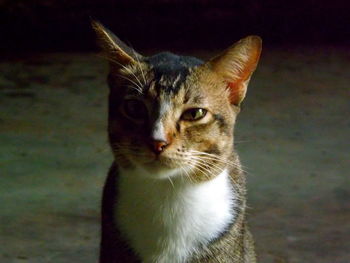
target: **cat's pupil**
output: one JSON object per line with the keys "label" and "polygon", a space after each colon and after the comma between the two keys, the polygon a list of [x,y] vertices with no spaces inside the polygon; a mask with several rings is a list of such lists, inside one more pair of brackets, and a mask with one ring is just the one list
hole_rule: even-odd
{"label": "cat's pupil", "polygon": [[128,117],[135,119],[144,119],[147,115],[147,110],[145,106],[141,101],[133,99],[129,99],[131,100],[126,100],[124,103],[124,110]]}

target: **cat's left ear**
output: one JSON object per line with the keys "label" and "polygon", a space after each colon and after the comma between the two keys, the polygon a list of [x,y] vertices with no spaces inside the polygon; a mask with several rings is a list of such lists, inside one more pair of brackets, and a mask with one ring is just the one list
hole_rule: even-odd
{"label": "cat's left ear", "polygon": [[116,36],[109,30],[100,23],[96,21],[92,20],[91,22],[93,30],[96,32],[98,44],[102,49],[104,54],[109,61],[112,69],[115,68],[117,69],[127,65],[136,64],[143,59],[143,56],[139,54],[131,48],[124,43]]}
{"label": "cat's left ear", "polygon": [[230,102],[235,105],[239,106],[245,96],[250,78],[256,67],[261,53],[262,45],[262,41],[260,37],[256,36],[249,36],[243,39],[242,39],[230,47],[221,54],[208,62],[210,68],[223,78],[230,92]]}

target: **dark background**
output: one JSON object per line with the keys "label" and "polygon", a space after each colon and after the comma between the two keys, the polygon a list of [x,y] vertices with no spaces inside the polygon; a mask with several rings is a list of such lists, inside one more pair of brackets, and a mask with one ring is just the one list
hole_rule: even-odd
{"label": "dark background", "polygon": [[257,34],[263,37],[265,45],[340,44],[348,44],[350,39],[349,20],[350,1],[340,0],[325,1],[309,0],[279,1],[267,0],[263,1],[253,0],[224,0],[220,1],[210,0],[152,0],[148,1],[108,0],[65,1],[59,0],[4,0],[0,5],[0,28],[1,36],[0,47],[3,52],[54,51],[88,51],[96,49],[94,38],[89,25],[89,19],[93,18],[99,20],[118,35],[122,39],[139,49],[168,48],[174,49],[221,48],[229,45],[234,41],[249,34]]}

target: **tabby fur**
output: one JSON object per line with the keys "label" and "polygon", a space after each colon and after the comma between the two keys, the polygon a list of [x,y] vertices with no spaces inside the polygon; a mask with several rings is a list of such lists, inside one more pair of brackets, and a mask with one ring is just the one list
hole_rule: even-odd
{"label": "tabby fur", "polygon": [[[216,57],[206,62],[192,57],[178,56],[168,52],[160,53],[150,57],[144,57],[127,46],[111,32],[95,20],[92,24],[105,57],[110,62],[110,71],[108,81],[110,87],[108,132],[110,143],[115,160],[111,168],[104,188],[102,206],[102,232],[100,256],[100,263],[130,262],[163,263],[256,263],[253,240],[247,226],[245,217],[246,203],[245,176],[234,148],[234,125],[241,103],[245,96],[249,80],[258,62],[261,50],[261,39],[256,36],[250,36],[241,40]],[[209,218],[196,214],[196,199],[204,210],[208,209]],[[214,199],[224,198],[223,204],[211,205]],[[222,191],[230,193],[227,199],[216,186],[223,185]],[[189,206],[193,208],[193,214],[188,213]],[[188,191],[203,193],[198,196]],[[201,200],[207,190],[210,194]],[[177,227],[180,231],[174,231],[171,227]]]}

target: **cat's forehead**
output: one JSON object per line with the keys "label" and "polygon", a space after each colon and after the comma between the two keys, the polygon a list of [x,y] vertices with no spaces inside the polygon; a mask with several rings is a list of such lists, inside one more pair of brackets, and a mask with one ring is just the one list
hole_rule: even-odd
{"label": "cat's forehead", "polygon": [[152,80],[154,88],[156,89],[158,94],[161,93],[177,93],[182,85],[183,84],[193,68],[203,64],[203,62],[197,58],[185,56],[179,56],[168,52],[164,52],[155,55],[151,57],[147,58],[146,62],[150,67],[153,74],[153,80]]}
{"label": "cat's forehead", "polygon": [[202,63],[204,62],[194,57],[188,56],[181,56],[168,52],[162,52],[147,58],[146,61],[153,69],[155,71],[159,74],[171,74],[171,73],[176,71],[177,72],[186,71],[186,69],[204,64]]}

